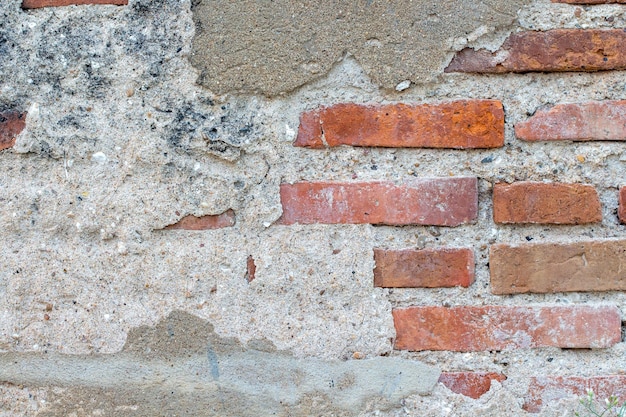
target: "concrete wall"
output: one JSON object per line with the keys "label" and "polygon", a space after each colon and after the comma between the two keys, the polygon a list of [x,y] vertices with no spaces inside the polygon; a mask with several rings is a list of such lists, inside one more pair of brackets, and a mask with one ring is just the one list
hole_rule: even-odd
{"label": "concrete wall", "polygon": [[292,2],[177,0],[3,0],[0,11],[0,416],[231,416],[296,415],[431,416],[572,415],[587,389],[626,400],[622,322],[626,309],[624,182],[626,154],[626,38],[626,10],[623,4],[576,5],[545,0]]}

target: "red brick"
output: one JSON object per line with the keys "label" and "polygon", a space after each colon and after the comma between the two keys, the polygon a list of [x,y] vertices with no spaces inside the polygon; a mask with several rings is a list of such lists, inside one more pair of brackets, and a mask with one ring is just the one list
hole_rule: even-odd
{"label": "red brick", "polygon": [[626,100],[613,101],[590,102],[574,104],[560,104],[548,109],[540,109],[530,118],[526,121],[518,123],[515,127],[516,136],[520,139],[530,141],[555,141],[562,140],[579,141],[602,140],[626,140]]}
{"label": "red brick", "polygon": [[545,377],[536,377],[531,379],[523,408],[525,410],[532,413],[538,413],[545,404],[552,404],[562,399],[572,398],[570,399],[585,397],[588,390],[593,390],[595,398],[599,400],[600,404],[603,404],[605,400],[614,394],[622,404],[626,399],[626,376],[622,375],[610,375],[608,376],[586,377],[569,376]]}
{"label": "red brick", "polygon": [[256,268],[256,264],[254,259],[250,254],[247,259],[247,265],[246,278],[249,283],[255,279]]}
{"label": "red brick", "polygon": [[555,347],[566,348],[604,348],[609,347],[621,341],[621,320],[618,308],[605,306],[596,307],[582,306],[554,307],[465,306],[448,308],[436,306],[432,307],[419,306],[393,310],[394,323],[396,330],[395,349],[416,351],[437,350],[466,352],[473,351],[495,351],[526,348]]}
{"label": "red brick", "polygon": [[455,226],[476,220],[478,203],[477,190],[477,179],[473,177],[457,177],[455,178],[437,178],[414,180],[398,184],[390,182],[303,182],[292,184],[281,184],[280,192],[283,214],[278,223],[287,225],[296,223],[307,224],[319,223],[332,224],[348,224],[425,225]]}
{"label": "red brick", "polygon": [[472,372],[442,372],[438,381],[455,393],[476,399],[480,398],[483,395],[490,390],[492,380],[496,380],[499,382],[506,380],[506,376],[498,373]]}
{"label": "red brick", "polygon": [[496,52],[467,48],[457,53],[444,72],[490,73],[522,72],[579,71],[621,70],[626,69],[626,32],[621,29],[556,29],[547,31],[529,31],[512,34]]}
{"label": "red brick", "polygon": [[17,137],[25,127],[26,114],[12,111],[9,111],[0,113],[0,150],[8,149],[14,146]]}
{"label": "red brick", "polygon": [[29,9],[49,7],[53,7],[75,5],[87,5],[91,4],[94,5],[127,5],[129,0],[23,0],[22,5],[22,9]]}
{"label": "red brick", "polygon": [[605,240],[562,244],[556,243],[529,244],[520,246],[492,245],[490,252],[491,291],[495,294],[538,293],[548,293],[578,291],[626,291],[626,240]]}
{"label": "red brick", "polygon": [[403,287],[407,288],[416,287],[425,287],[429,288],[462,286],[467,287],[474,282],[474,255],[472,250],[468,249],[443,248],[439,249],[415,250],[390,250],[374,249],[375,268],[374,273],[374,287]]}
{"label": "red brick", "polygon": [[342,145],[380,147],[414,147],[437,148],[492,148],[504,146],[504,112],[501,102],[493,100],[464,100],[446,103],[413,105],[399,104],[376,106],[372,105],[340,104],[304,113],[301,117],[298,135],[294,145],[313,148],[333,147]]}
{"label": "red brick", "polygon": [[619,192],[619,202],[618,213],[619,219],[621,223],[626,223],[626,187],[620,187]]}
{"label": "red brick", "polygon": [[519,182],[511,184],[500,183],[495,185],[493,192],[493,217],[495,223],[529,223],[552,224],[582,224],[598,222],[602,221],[602,211],[598,195],[594,187],[590,185],[534,182]]}
{"label": "red brick", "polygon": [[233,210],[229,210],[219,215],[209,215],[198,217],[191,215],[184,217],[176,223],[164,228],[168,230],[205,230],[229,227],[233,226],[235,223],[235,214]]}

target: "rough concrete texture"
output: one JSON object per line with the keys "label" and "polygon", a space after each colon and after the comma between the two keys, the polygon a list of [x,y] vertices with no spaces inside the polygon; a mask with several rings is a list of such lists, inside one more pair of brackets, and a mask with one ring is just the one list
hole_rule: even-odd
{"label": "rough concrete texture", "polygon": [[233,339],[223,339],[214,334],[211,324],[186,313],[174,312],[153,328],[143,327],[130,332],[124,349],[119,354],[81,356],[50,354],[0,354],[0,380],[18,385],[56,387],[47,399],[48,405],[40,410],[40,416],[66,416],[85,408],[85,404],[107,416],[262,416],[269,415],[292,416],[309,416],[313,414],[352,415],[367,407],[382,409],[392,407],[411,394],[429,394],[440,376],[437,368],[404,359],[383,357],[343,362],[312,359],[298,359],[283,352],[278,352],[267,341],[251,341],[245,347]]}
{"label": "rough concrete texture", "polygon": [[488,33],[507,28],[515,21],[517,10],[529,0],[499,1],[495,0],[463,1],[398,0],[394,2],[363,0],[349,2],[323,1],[308,2],[288,0],[263,3],[263,7],[255,0],[216,3],[206,0],[194,0],[193,5],[194,19],[196,30],[191,61],[201,72],[199,82],[217,93],[237,92],[274,95],[290,91],[324,75],[347,54],[353,55],[371,78],[382,87],[392,89],[404,82],[422,83],[434,80],[441,72],[452,49]]}
{"label": "rough concrete texture", "polygon": [[[410,395],[395,409],[383,411],[376,404],[360,413],[365,416],[520,415],[529,379],[537,374],[589,376],[614,373],[624,368],[625,343],[601,350],[521,349],[503,352],[395,352],[391,308],[415,305],[593,305],[607,302],[626,312],[625,293],[524,294],[513,297],[494,296],[489,290],[488,248],[491,243],[551,242],[626,236],[614,213],[625,170],[626,149],[622,143],[527,143],[515,139],[513,126],[541,108],[559,103],[625,98],[626,84],[623,73],[516,74],[496,76],[447,74],[398,92],[388,88],[422,71],[425,76],[443,68],[452,55],[428,53],[413,61],[418,51],[397,56],[394,49],[379,48],[377,41],[319,60],[321,69],[314,76],[296,66],[295,76],[271,90],[263,80],[267,73],[248,72],[250,87],[230,83],[212,92],[195,84],[200,74],[190,63],[195,26],[190,0],[131,0],[128,6],[78,6],[23,11],[18,0],[0,1],[0,110],[29,111],[26,127],[13,148],[0,152],[0,218],[2,266],[0,270],[0,349],[10,355],[118,355],[134,327],[153,326],[173,310],[185,311],[211,323],[222,338],[235,338],[243,344],[264,339],[297,358],[328,360],[385,356],[420,361],[448,371],[504,372],[509,378],[476,401],[453,393],[439,384],[428,396]],[[373,149],[343,147],[315,151],[292,146],[301,112],[344,102],[375,104],[440,102],[462,98],[501,99],[506,112],[505,147],[493,150]],[[349,180],[388,181],[451,175],[479,177],[479,210],[477,224],[456,227],[341,225],[274,225],[281,214],[279,192],[280,182]],[[603,209],[603,223],[568,227],[494,225],[489,204],[492,184],[517,180],[579,182],[597,186]],[[372,287],[373,247],[386,249],[462,247],[473,246],[476,258],[476,282],[467,288],[397,290]],[[606,28],[626,26],[624,6],[612,5],[586,8],[537,0],[515,13],[509,2],[492,2],[505,21],[529,30],[574,27]],[[0,416],[43,415],[51,397],[56,408],[72,405],[73,387],[0,385]],[[482,23],[457,36],[456,28],[472,21],[476,8],[454,8],[463,16],[442,32],[452,51],[468,46],[496,50],[509,33],[505,24]],[[187,216],[217,215],[232,208],[237,218],[234,227],[204,231],[159,230]],[[101,386],[79,391],[90,398],[75,415],[94,415],[117,401],[116,393]],[[541,416],[559,416],[576,409],[576,397],[565,403],[545,404]],[[213,93],[257,90],[272,93],[301,86],[279,98]],[[158,411],[165,400],[136,393],[132,400]],[[359,56],[376,55],[389,65],[378,74],[373,63]],[[249,255],[256,261],[255,279],[250,283],[245,279]],[[194,391],[179,399],[181,406],[193,407]],[[252,3],[224,4],[222,8],[236,7],[239,15]],[[111,413],[133,410],[131,404],[117,404]],[[323,407],[323,400],[313,399],[300,407]],[[228,80],[232,71],[215,71],[217,79]]]}

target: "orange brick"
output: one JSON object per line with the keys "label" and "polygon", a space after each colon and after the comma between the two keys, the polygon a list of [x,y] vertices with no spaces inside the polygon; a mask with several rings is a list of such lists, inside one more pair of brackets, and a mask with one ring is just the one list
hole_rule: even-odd
{"label": "orange brick", "polygon": [[472,250],[468,249],[443,248],[439,249],[415,250],[388,250],[374,249],[374,257],[376,265],[374,272],[374,287],[403,287],[407,288],[416,287],[425,287],[429,288],[462,286],[467,288],[474,280],[474,256]]}
{"label": "orange brick", "polygon": [[255,278],[256,270],[256,264],[254,259],[251,255],[249,256],[248,256],[246,264],[247,268],[246,274],[246,278],[248,282],[252,282]]}
{"label": "orange brick", "polygon": [[506,380],[506,376],[498,373],[472,372],[442,372],[438,381],[455,393],[476,399],[480,398],[484,394],[490,390],[492,380],[496,380],[499,382]]}
{"label": "orange brick", "polygon": [[281,184],[280,192],[283,214],[278,223],[287,225],[296,223],[307,224],[319,223],[332,224],[349,224],[426,225],[455,226],[476,220],[478,206],[477,179],[473,177],[457,177],[455,178],[437,178],[414,180],[396,185],[390,182],[303,182],[292,184]]}
{"label": "orange brick", "polygon": [[620,404],[626,401],[626,376],[622,375],[609,375],[607,376],[588,377],[566,376],[559,376],[553,377],[549,376],[532,378],[525,399],[523,409],[528,412],[535,413],[540,412],[544,404],[553,404],[563,399],[575,399],[587,396],[588,390],[593,390],[595,399],[596,397],[602,405],[606,399],[613,395],[617,397]]}
{"label": "orange brick", "polygon": [[590,102],[575,104],[560,104],[548,109],[540,109],[530,118],[526,121],[518,123],[515,127],[516,136],[520,139],[530,141],[551,141],[564,140],[579,141],[602,140],[626,140],[626,100],[612,101]]}
{"label": "orange brick", "polygon": [[233,226],[235,223],[235,214],[233,210],[229,210],[219,215],[209,215],[198,217],[191,215],[184,217],[176,223],[165,227],[166,230],[205,230],[229,227]]}
{"label": "orange brick", "polygon": [[75,5],[87,5],[91,4],[96,5],[127,5],[129,0],[23,0],[22,5],[22,9],[29,9],[49,7],[53,7]]}
{"label": "orange brick", "polygon": [[14,146],[17,137],[25,127],[26,114],[12,111],[8,111],[6,112],[0,113],[0,150],[8,149]]}
{"label": "orange brick", "polygon": [[298,135],[294,145],[315,148],[331,147],[343,145],[378,147],[413,147],[436,148],[492,148],[504,146],[504,112],[501,102],[493,100],[464,100],[446,103],[413,105],[397,104],[380,106],[349,104],[340,104],[304,113],[301,117]]}
{"label": "orange brick", "polygon": [[626,69],[626,33],[621,29],[555,29],[546,31],[529,31],[512,34],[496,52],[467,48],[457,53],[444,72],[490,73],[522,72],[579,71],[621,70]]}
{"label": "orange brick", "polygon": [[626,291],[626,240],[606,240],[562,244],[556,243],[528,244],[519,246],[493,245],[490,251],[490,259],[491,291],[495,294],[540,293],[549,293],[575,291]]}
{"label": "orange brick", "polygon": [[618,308],[605,306],[594,307],[586,306],[547,307],[467,306],[449,308],[436,306],[434,307],[413,307],[392,310],[396,332],[395,349],[416,351],[435,350],[467,352],[472,351],[495,351],[515,349],[548,347],[573,348],[607,348],[621,341],[621,320]]}
{"label": "orange brick", "polygon": [[519,182],[511,184],[500,183],[495,185],[493,192],[493,217],[495,223],[529,223],[552,224],[582,224],[598,222],[602,221],[602,211],[598,195],[594,187],[589,185],[533,182]]}

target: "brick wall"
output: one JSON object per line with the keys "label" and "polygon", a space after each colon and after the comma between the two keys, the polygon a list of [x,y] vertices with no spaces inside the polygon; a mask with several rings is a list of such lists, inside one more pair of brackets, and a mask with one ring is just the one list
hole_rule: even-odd
{"label": "brick wall", "polygon": [[[626,151],[626,85],[620,80],[626,67],[626,30],[610,24],[602,28],[552,28],[548,30],[523,29],[510,34],[497,50],[469,47],[455,53],[439,82],[451,84],[446,94],[421,94],[431,87],[417,87],[415,95],[386,91],[384,99],[372,100],[370,95],[308,100],[305,92],[300,96],[293,142],[282,141],[269,152],[280,155],[266,162],[275,182],[264,197],[278,204],[281,214],[262,228],[294,240],[294,236],[331,236],[346,230],[366,230],[371,240],[344,243],[313,256],[296,256],[303,246],[291,253],[296,260],[295,271],[316,270],[315,260],[322,257],[331,270],[334,256],[353,246],[362,252],[353,255],[367,264],[359,270],[367,293],[380,298],[386,319],[394,324],[380,337],[389,340],[391,350],[384,353],[441,365],[440,382],[454,392],[475,399],[487,392],[494,381],[511,388],[526,411],[537,414],[550,402],[583,395],[591,388],[601,396],[616,395],[625,402],[624,362],[618,363],[623,347],[626,274],[626,184],[622,159],[615,156]],[[212,246],[212,234],[221,230],[244,241],[263,234],[248,224],[245,212],[262,198],[232,190],[231,204],[209,214],[171,205],[168,220],[151,226],[164,242],[173,242],[185,232],[207,237],[199,247]],[[249,288],[293,275],[288,271],[279,279],[271,266],[272,257],[259,246],[242,244],[235,269]],[[13,163],[26,156],[13,150],[20,133],[29,128],[26,102],[0,114],[0,159]],[[23,0],[23,10],[87,4],[128,6],[128,1]],[[571,93],[561,102],[540,103],[527,97],[545,88],[574,90],[583,84],[586,92],[580,101]],[[527,354],[535,366],[549,356],[548,367],[510,371],[504,361],[497,363],[502,351],[520,360]],[[579,14],[622,1],[552,1]],[[572,363],[580,358],[586,363],[584,372],[555,367],[552,362]],[[469,88],[473,81],[498,86],[481,94]],[[336,264],[339,280],[353,280],[343,264]],[[340,159],[358,158],[351,169],[337,168]],[[288,159],[294,156],[311,163],[292,168]],[[542,166],[534,165],[541,155],[555,159]],[[461,162],[438,169],[438,159]],[[45,321],[56,320],[53,308],[46,308]],[[588,98],[590,89],[614,91]],[[612,359],[607,366],[598,365],[606,353]],[[219,287],[220,294],[245,290]],[[355,359],[381,352],[352,354]],[[297,348],[297,342],[283,342],[282,346]],[[318,288],[320,297],[334,288]],[[230,294],[229,302],[246,304]],[[570,166],[557,172],[563,159]],[[476,355],[466,364],[462,355]]]}

